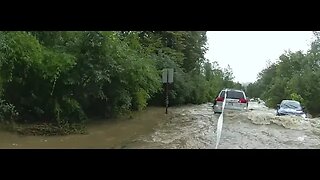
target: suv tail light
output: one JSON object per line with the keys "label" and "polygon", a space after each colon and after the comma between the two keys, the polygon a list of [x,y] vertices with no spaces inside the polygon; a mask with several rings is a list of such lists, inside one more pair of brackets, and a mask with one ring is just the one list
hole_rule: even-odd
{"label": "suv tail light", "polygon": [[247,100],[243,98],[240,98],[239,101],[241,103],[247,103]]}
{"label": "suv tail light", "polygon": [[224,98],[223,97],[220,97],[216,98],[216,101],[224,101]]}

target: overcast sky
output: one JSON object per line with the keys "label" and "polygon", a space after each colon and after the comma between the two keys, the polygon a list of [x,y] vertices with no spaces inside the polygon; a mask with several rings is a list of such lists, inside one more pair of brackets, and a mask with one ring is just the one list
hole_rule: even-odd
{"label": "overcast sky", "polygon": [[312,31],[208,31],[207,33],[209,49],[206,56],[211,62],[216,60],[223,69],[229,64],[233,70],[235,80],[242,83],[247,82],[254,82],[256,79],[259,72],[266,67],[267,59],[274,63],[285,50],[297,51],[301,49],[304,53],[309,49],[313,36]]}

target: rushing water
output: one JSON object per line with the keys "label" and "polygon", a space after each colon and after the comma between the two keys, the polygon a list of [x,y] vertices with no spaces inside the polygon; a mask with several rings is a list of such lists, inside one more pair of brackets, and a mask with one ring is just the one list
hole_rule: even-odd
{"label": "rushing water", "polygon": [[[211,104],[203,104],[169,108],[169,114],[165,115],[165,109],[153,107],[149,108],[145,111],[134,114],[133,118],[95,122],[88,125],[88,135],[82,135],[56,136],[49,137],[33,136],[21,136],[0,130],[0,148],[133,148],[190,149],[211,149],[215,148],[216,138],[216,128],[218,115],[213,114]],[[320,119],[305,119],[291,116],[279,117],[275,116],[275,110],[269,109],[261,104],[253,103],[249,104],[250,111],[246,112],[226,111],[224,115],[224,120],[220,142],[219,149],[275,149],[320,148]]]}
{"label": "rushing water", "polygon": [[[275,116],[275,110],[269,109],[262,104],[250,103],[249,105],[250,111],[246,112],[226,111],[224,115],[224,120],[220,142],[218,148],[223,149],[279,149],[316,148],[320,148],[320,128],[319,119],[304,119],[299,117],[289,116]],[[174,113],[167,122],[163,123],[155,132],[150,135],[140,137],[136,146],[132,144],[132,148],[168,148],[191,149],[201,148],[199,149],[215,148],[216,138],[216,129],[217,121],[219,116],[213,114],[211,104],[203,104],[205,105],[180,107],[173,109]]]}

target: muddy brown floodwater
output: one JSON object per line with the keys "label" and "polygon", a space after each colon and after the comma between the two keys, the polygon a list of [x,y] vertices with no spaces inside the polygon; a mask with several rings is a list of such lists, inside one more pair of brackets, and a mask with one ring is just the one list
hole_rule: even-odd
{"label": "muddy brown floodwater", "polygon": [[[134,118],[130,119],[122,119],[110,121],[103,121],[91,123],[88,126],[89,133],[85,135],[56,136],[50,137],[22,136],[0,130],[0,148],[120,148],[139,149],[143,148],[150,149],[211,149],[215,148],[216,138],[216,126],[219,115],[213,114],[212,108],[212,104],[208,103],[209,104],[174,107],[169,108],[169,114],[165,115],[165,108],[152,107],[143,112],[135,113]],[[297,117],[279,117],[275,116],[275,110],[269,109],[263,105],[252,102],[248,107],[253,110],[246,112],[239,112],[225,111],[224,120],[220,142],[218,149],[301,149],[320,148],[320,119],[316,118],[312,119],[305,119]]]}
{"label": "muddy brown floodwater", "polygon": [[[224,120],[220,142],[218,148],[221,149],[301,149],[320,148],[320,119],[305,119],[297,117],[288,116],[282,117],[275,116],[275,110],[270,109],[261,104],[253,102],[248,105],[251,110],[247,112],[225,111]],[[196,106],[187,106],[170,109],[174,112],[168,121],[161,123],[159,127],[151,134],[146,136],[142,136],[133,144],[128,147],[135,148],[159,148],[182,149],[211,149],[215,148],[216,138],[216,128],[219,115],[213,114],[211,104],[205,104]]]}
{"label": "muddy brown floodwater", "polygon": [[164,108],[150,107],[145,111],[134,113],[133,118],[123,118],[115,120],[97,121],[88,124],[88,134],[84,135],[53,136],[46,137],[42,136],[20,136],[16,134],[1,130],[0,133],[0,148],[44,148],[96,148],[125,148],[127,144],[133,141],[137,137],[143,135],[150,134],[153,130],[162,120],[166,119]]}

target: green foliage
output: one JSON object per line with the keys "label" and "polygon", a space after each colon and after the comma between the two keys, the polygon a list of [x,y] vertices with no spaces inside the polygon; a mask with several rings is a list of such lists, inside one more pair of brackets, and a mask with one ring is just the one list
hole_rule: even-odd
{"label": "green foliage", "polygon": [[258,80],[248,86],[247,90],[249,94],[255,97],[260,97],[266,100],[267,106],[274,107],[284,99],[291,99],[299,101],[304,105],[311,114],[316,115],[320,113],[320,93],[319,95],[320,87],[320,52],[320,43],[318,33],[314,33],[316,38],[308,52],[304,54],[300,51],[294,52],[287,52],[281,55],[278,62],[272,64],[261,72],[260,72]]}
{"label": "green foliage", "polygon": [[8,122],[10,123],[14,121],[18,118],[19,114],[15,109],[15,107],[11,104],[8,103],[1,99],[0,100],[0,122]]}
{"label": "green foliage", "polygon": [[233,82],[232,68],[222,70],[216,62],[212,63],[205,59],[204,55],[207,49],[206,44],[206,32],[200,31],[137,31],[107,32],[94,31],[70,32],[30,31],[32,32],[0,32],[0,97],[6,101],[1,102],[0,114],[2,119],[41,123],[45,122],[55,124],[59,127],[70,127],[74,124],[82,123],[89,118],[98,116],[109,117],[125,113],[131,110],[142,110],[150,104],[164,105],[164,88],[161,81],[161,70],[165,68],[174,68],[174,83],[170,85],[170,92],[169,97],[170,105],[179,105],[189,103],[199,104],[213,100],[223,87],[235,87],[240,88],[241,84]]}
{"label": "green foliage", "polygon": [[293,101],[294,100],[298,101],[304,104],[304,99],[301,97],[302,96],[296,93],[292,93],[291,95],[290,93],[290,97]]}
{"label": "green foliage", "polygon": [[133,109],[136,110],[140,110],[144,109],[147,105],[147,100],[149,97],[148,93],[143,89],[141,89],[137,91],[133,97]]}

